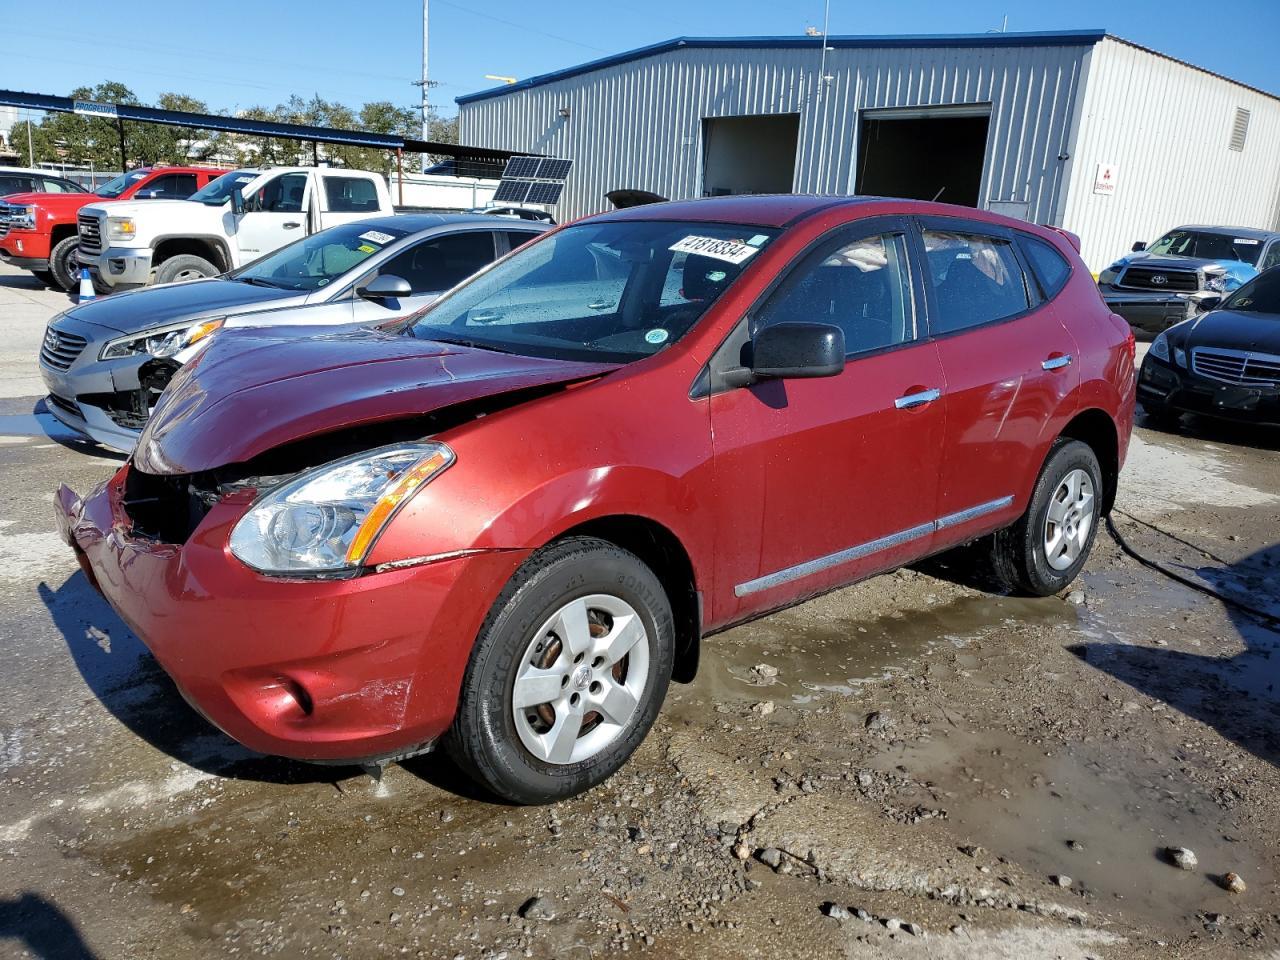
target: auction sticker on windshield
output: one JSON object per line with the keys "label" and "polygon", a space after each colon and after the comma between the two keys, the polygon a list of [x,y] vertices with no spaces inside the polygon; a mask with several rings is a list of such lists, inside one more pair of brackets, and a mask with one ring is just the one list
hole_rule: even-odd
{"label": "auction sticker on windshield", "polygon": [[375,230],[371,230],[360,235],[359,239],[365,240],[382,245],[392,242],[396,238],[392,235]]}
{"label": "auction sticker on windshield", "polygon": [[736,265],[741,263],[757,252],[758,248],[736,240],[726,240],[703,236],[689,235],[668,248],[673,252],[681,252],[719,259]]}

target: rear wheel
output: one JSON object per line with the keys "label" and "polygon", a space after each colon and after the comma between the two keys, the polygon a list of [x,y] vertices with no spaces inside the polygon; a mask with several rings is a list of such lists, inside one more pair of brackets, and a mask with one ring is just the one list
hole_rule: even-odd
{"label": "rear wheel", "polygon": [[49,259],[50,271],[55,285],[68,292],[78,288],[79,280],[78,261],[74,258],[78,247],[78,236],[72,235],[61,240],[52,248]]}
{"label": "rear wheel", "polygon": [[176,255],[162,262],[154,271],[154,284],[165,284],[217,276],[220,272],[214,264],[201,257],[193,255]]}
{"label": "rear wheel", "polygon": [[992,566],[997,579],[1009,590],[1038,596],[1046,596],[1059,592],[1073,581],[1086,562],[1100,524],[1103,487],[1099,463],[1091,448],[1082,442],[1061,437],[1053,446],[1040,474],[1027,510],[1015,524],[996,533],[992,539]]}
{"label": "rear wheel", "polygon": [[665,697],[674,659],[674,626],[669,602],[655,574],[633,554],[603,540],[573,537],[533,554],[501,592],[475,644],[465,677],[457,716],[445,743],[455,762],[491,792],[515,803],[545,803],[569,797],[595,786],[620,768],[646,736]]}

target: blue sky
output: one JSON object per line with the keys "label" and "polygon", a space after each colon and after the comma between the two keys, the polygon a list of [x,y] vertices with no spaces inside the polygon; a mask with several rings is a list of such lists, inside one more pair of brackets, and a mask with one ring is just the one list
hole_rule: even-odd
{"label": "blue sky", "polygon": [[[64,0],[54,17],[2,17],[5,54],[0,60],[0,87],[63,95],[76,85],[121,80],[147,101],[166,90],[187,92],[221,109],[274,104],[295,93],[358,104],[377,99],[416,104],[421,42],[420,0],[308,0],[304,2],[224,0],[212,5],[171,1],[158,5],[110,5]],[[807,25],[822,26],[823,0],[560,0],[431,0],[431,76],[442,84],[431,93],[446,115],[454,112],[453,97],[494,85],[484,74],[526,77],[680,35],[801,34]],[[1025,2],[1005,0],[898,0],[876,4],[860,0],[831,0],[831,34],[982,32],[999,28],[1006,14],[1010,31],[1098,28],[1275,93],[1280,93],[1280,0],[1237,0],[1225,9],[1198,0]],[[17,0],[0,0],[0,9],[18,10]]]}

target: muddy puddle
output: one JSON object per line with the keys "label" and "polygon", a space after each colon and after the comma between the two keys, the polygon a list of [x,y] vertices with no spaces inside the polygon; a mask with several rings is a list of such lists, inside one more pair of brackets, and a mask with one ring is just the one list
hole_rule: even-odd
{"label": "muddy puddle", "polygon": [[870,619],[823,615],[806,605],[734,629],[704,641],[697,682],[688,687],[673,686],[669,701],[675,711],[709,702],[768,700],[801,708],[824,701],[828,697],[856,699],[864,685],[902,671],[941,648],[960,649],[993,631],[1019,625],[1074,624],[1076,609],[1055,598],[1039,600],[991,596],[967,596],[920,610],[901,611]]}
{"label": "muddy puddle", "polygon": [[[956,731],[921,744],[898,745],[881,755],[876,766],[928,782],[946,807],[950,828],[956,835],[1045,878],[1068,875],[1075,895],[1085,894],[1083,908],[1106,918],[1151,923],[1162,929],[1196,930],[1204,912],[1230,913],[1240,906],[1222,887],[1219,880],[1228,870],[1241,874],[1254,889],[1269,887],[1274,878],[1230,816],[1203,788],[1178,775],[1177,769],[1133,746],[1102,747],[1086,744],[1054,746],[1031,744],[1000,733]],[[1170,847],[1190,847],[1199,860],[1197,869],[1185,872],[1169,863],[1165,850]]]}

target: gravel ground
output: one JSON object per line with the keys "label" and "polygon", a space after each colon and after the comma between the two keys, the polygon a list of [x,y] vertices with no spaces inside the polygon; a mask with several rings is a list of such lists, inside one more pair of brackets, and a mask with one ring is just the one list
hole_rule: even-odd
{"label": "gravel ground", "polygon": [[1280,948],[1277,668],[1278,625],[1243,608],[1280,617],[1280,438],[1196,422],[1174,436],[1139,427],[1115,519],[1118,533],[1144,563],[1103,534],[1081,581],[1067,596],[1034,601],[992,595],[960,556],[896,572],[709,639],[696,683],[675,687],[651,737],[622,773],[589,795],[546,808],[508,808],[476,798],[439,757],[393,766],[380,786],[354,770],[314,767],[248,754],[193,714],[129,631],[91,589],[54,533],[49,504],[58,481],[82,489],[113,471],[119,458],[65,437],[43,410],[34,355],[45,319],[69,301],[0,266],[0,641],[9,655],[0,713],[0,956],[179,958],[226,956],[598,957],[618,951],[679,958],[1127,958],[1276,956]]}

